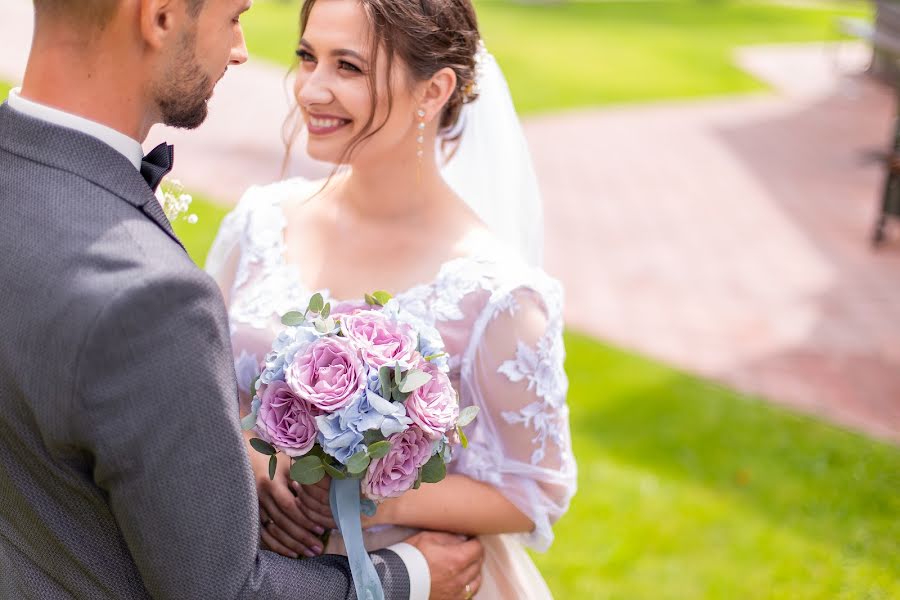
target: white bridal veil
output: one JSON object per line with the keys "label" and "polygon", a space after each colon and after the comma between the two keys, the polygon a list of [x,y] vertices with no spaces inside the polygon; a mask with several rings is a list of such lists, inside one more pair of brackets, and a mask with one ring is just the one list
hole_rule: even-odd
{"label": "white bridal veil", "polygon": [[543,254],[543,211],[541,195],[527,143],[505,78],[495,58],[482,46],[477,56],[477,84],[479,96],[475,101],[464,106],[457,126],[444,134],[450,138],[462,132],[459,147],[441,171],[445,178],[458,195],[462,197],[497,237],[516,250],[530,265],[541,266]]}

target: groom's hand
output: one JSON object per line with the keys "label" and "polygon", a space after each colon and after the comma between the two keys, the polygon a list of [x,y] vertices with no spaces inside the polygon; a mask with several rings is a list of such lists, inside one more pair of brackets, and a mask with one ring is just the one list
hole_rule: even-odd
{"label": "groom's hand", "polygon": [[431,590],[430,599],[435,600],[457,600],[470,598],[476,594],[481,585],[482,580],[481,571],[484,559],[484,550],[480,542],[476,539],[467,540],[465,537],[453,534],[436,532],[423,532],[411,537],[406,541],[414,546],[424,555],[429,566],[431,578]]}

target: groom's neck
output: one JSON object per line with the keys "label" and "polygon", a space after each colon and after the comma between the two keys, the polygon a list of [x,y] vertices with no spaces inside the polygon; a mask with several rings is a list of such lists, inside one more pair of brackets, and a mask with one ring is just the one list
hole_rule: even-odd
{"label": "groom's neck", "polygon": [[136,67],[139,59],[130,45],[118,43],[113,33],[87,41],[64,29],[45,25],[43,30],[36,30],[22,86],[22,97],[106,125],[142,143],[154,121],[147,108],[145,84],[141,77],[140,69]]}

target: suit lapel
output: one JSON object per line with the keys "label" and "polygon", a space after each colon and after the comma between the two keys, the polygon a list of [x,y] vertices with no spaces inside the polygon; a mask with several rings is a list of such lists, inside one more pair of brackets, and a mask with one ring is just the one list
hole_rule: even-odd
{"label": "suit lapel", "polygon": [[105,189],[138,209],[184,249],[183,245],[175,234],[156,197],[144,178],[124,156],[100,140],[78,131],[57,126],[22,114],[11,108],[4,102],[0,107],[0,147],[10,152],[37,162],[55,167],[88,180]]}

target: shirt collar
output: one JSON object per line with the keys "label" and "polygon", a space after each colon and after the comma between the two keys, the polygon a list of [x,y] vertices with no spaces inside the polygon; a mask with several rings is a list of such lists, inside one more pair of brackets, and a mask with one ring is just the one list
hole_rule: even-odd
{"label": "shirt collar", "polygon": [[91,136],[105,143],[127,158],[139,172],[143,156],[143,150],[139,142],[109,127],[73,114],[32,101],[22,97],[20,88],[14,88],[9,92],[8,103],[11,108],[30,117],[42,120],[61,127],[72,129]]}

